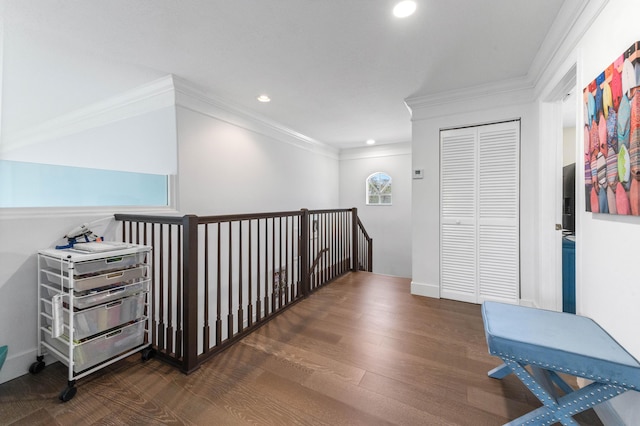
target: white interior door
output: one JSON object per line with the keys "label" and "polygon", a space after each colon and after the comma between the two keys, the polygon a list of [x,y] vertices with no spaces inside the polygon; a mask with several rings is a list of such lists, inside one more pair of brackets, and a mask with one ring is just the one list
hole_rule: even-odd
{"label": "white interior door", "polygon": [[441,297],[480,304],[483,300],[497,300],[518,304],[519,296],[519,155],[520,127],[519,120],[482,126],[441,131]]}
{"label": "white interior door", "polygon": [[487,300],[501,300],[517,303],[519,298],[519,126],[518,121],[478,127],[479,158],[478,225],[478,266],[478,303]]}
{"label": "white interior door", "polygon": [[441,203],[441,247],[440,296],[445,298],[470,302],[477,302],[477,224],[476,220],[477,210],[477,160],[476,130],[464,129],[455,129],[441,133]]}

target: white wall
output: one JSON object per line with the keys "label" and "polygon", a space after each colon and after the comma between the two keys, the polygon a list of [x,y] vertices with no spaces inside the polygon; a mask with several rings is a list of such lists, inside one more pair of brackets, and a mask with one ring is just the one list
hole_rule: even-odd
{"label": "white wall", "polygon": [[338,159],[335,153],[319,153],[220,119],[208,114],[179,106],[177,110],[179,151],[178,208],[185,213],[204,215],[296,210],[303,208],[313,209],[338,207]]}
{"label": "white wall", "polygon": [[[373,241],[373,273],[404,277],[411,277],[411,182],[412,178],[411,163],[411,147],[409,143],[393,144],[345,150],[340,153],[340,206],[345,207],[357,207],[359,216]],[[365,198],[365,180],[374,172],[384,172],[392,176],[392,206],[367,206]]]}
{"label": "white wall", "polygon": [[567,128],[563,128],[563,159],[562,165],[565,166],[576,162],[576,127],[569,127]]}
{"label": "white wall", "polygon": [[[637,335],[640,322],[640,283],[637,270],[638,256],[636,241],[640,240],[640,218],[593,214],[584,211],[584,175],[577,172],[576,228],[577,233],[576,258],[576,286],[577,312],[594,319],[636,358],[640,360],[640,340]],[[616,0],[609,3],[581,41],[577,54],[578,62],[578,93],[633,43],[640,40],[640,27],[629,18],[640,16],[640,2],[633,0]],[[640,394],[631,392],[614,399],[611,403],[625,423],[629,425],[640,424]],[[583,132],[578,132],[579,140],[576,147],[578,161],[576,166],[577,170],[583,170]],[[582,108],[577,116],[583,116]],[[583,123],[579,123],[578,128],[582,128]]]}
{"label": "white wall", "polygon": [[439,245],[440,232],[439,179],[439,134],[441,129],[521,118],[521,172],[520,193],[521,299],[527,304],[534,304],[537,279],[537,247],[536,220],[537,180],[536,173],[538,162],[537,144],[538,134],[538,116],[530,91],[500,93],[478,99],[467,99],[453,100],[444,104],[423,104],[420,100],[408,101],[413,111],[412,169],[425,169],[425,179],[412,181],[412,233],[413,237],[412,260],[412,294],[439,297],[439,264],[440,260]]}

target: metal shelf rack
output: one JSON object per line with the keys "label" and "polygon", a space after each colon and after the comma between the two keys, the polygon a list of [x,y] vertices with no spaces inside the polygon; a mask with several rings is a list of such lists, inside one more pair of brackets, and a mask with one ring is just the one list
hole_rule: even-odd
{"label": "metal shelf rack", "polygon": [[64,402],[68,401],[76,395],[76,380],[140,351],[144,361],[153,356],[148,337],[148,321],[146,317],[151,268],[151,247],[128,244],[112,250],[100,251],[109,247],[105,242],[105,246],[98,246],[98,252],[87,252],[75,249],[47,249],[38,251],[38,347],[37,360],[29,368],[29,373],[38,374],[45,366],[44,355],[48,353],[68,367],[68,381],[58,398]]}

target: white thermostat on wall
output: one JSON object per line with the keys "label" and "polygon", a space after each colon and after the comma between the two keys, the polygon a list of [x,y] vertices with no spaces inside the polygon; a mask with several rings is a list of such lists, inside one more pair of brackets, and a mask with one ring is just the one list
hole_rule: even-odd
{"label": "white thermostat on wall", "polygon": [[413,179],[423,179],[424,175],[424,169],[414,169],[413,174]]}

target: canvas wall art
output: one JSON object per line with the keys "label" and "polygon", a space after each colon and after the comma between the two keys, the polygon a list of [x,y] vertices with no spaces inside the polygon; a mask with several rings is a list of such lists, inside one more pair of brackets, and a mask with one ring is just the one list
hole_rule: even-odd
{"label": "canvas wall art", "polygon": [[584,123],[584,150],[586,211],[597,213],[640,216],[640,42],[636,42],[625,51],[609,66],[584,88],[583,93],[585,106]]}

